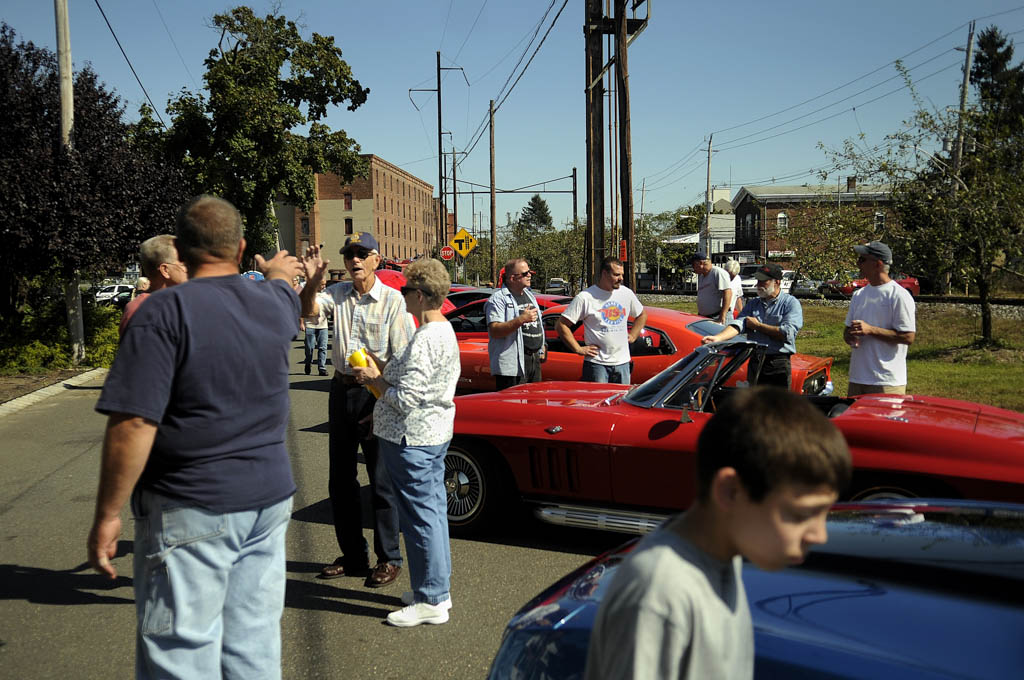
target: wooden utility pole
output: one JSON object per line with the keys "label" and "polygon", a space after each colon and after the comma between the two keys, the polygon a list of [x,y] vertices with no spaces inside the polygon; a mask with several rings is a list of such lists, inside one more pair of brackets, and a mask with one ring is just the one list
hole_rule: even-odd
{"label": "wooden utility pole", "polygon": [[706,249],[705,253],[709,259],[712,254],[712,244],[710,218],[711,212],[711,196],[710,192],[711,188],[710,180],[712,151],[712,139],[713,135],[710,134],[708,142],[707,173],[707,180],[705,198],[705,211]]}
{"label": "wooden utility pole", "polygon": [[602,79],[604,56],[603,52],[604,18],[600,0],[586,0],[584,29],[585,39],[585,73],[587,172],[587,221],[585,233],[584,264],[584,288],[595,281],[600,260],[604,257],[604,220],[605,216],[604,193],[603,101],[605,92]]}
{"label": "wooden utility pole", "polygon": [[[66,153],[70,153],[72,148],[72,134],[74,114],[72,68],[67,0],[54,0],[59,77],[61,120],[61,138],[63,147]],[[85,352],[84,328],[79,275],[77,269],[65,284],[65,301],[69,332],[72,363],[78,365],[84,358]]]}
{"label": "wooden utility pole", "polygon": [[[960,98],[956,137],[954,144],[952,162],[952,172],[954,181],[952,182],[951,191],[954,200],[958,192],[963,152],[963,131],[970,80],[975,26],[975,22],[971,21],[969,25],[969,34],[966,50],[962,84]],[[951,273],[947,271],[944,278],[944,293],[949,294],[951,281]],[[950,253],[950,262],[954,256]],[[952,238],[947,241],[952,242]]]}
{"label": "wooden utility pole", "polygon": [[635,237],[631,169],[630,107],[628,77],[626,7],[631,0],[618,0],[616,8],[616,88],[618,93],[619,145],[619,173],[621,200],[622,237],[626,244],[626,254],[625,279],[627,287],[636,289]]}
{"label": "wooden utility pole", "polygon": [[436,53],[436,83],[437,105],[437,128],[438,150],[438,184],[440,203],[439,202],[440,212],[437,239],[438,249],[446,245],[447,224],[446,191],[444,175],[444,158],[442,140],[442,115],[441,92],[441,58],[439,49]]}
{"label": "wooden utility pole", "polygon": [[490,138],[490,260],[490,271],[492,284],[495,288],[500,286],[497,280],[496,245],[497,238],[496,233],[496,185],[495,162],[494,104],[492,98],[489,108]]}

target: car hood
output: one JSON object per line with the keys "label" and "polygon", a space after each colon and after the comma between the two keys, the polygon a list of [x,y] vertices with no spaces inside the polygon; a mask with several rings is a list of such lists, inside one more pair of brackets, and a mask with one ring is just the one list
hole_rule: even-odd
{"label": "car hood", "polygon": [[[822,674],[837,677],[1004,677],[1017,674],[1024,657],[1018,641],[1024,619],[1024,505],[917,499],[910,501],[883,501],[836,505],[828,518],[829,543],[815,548],[804,566],[767,573],[747,563],[743,577],[755,629],[756,675],[786,677]],[[525,605],[509,622],[489,678],[538,677],[562,678],[581,677],[597,608],[619,565],[641,539],[635,539],[570,573]]]}
{"label": "car hood", "polygon": [[541,406],[559,406],[589,408],[607,406],[618,402],[623,394],[629,390],[631,386],[575,381],[550,381],[539,383],[532,383],[515,386],[501,391],[460,396],[455,398],[457,413],[459,408],[493,408],[502,403],[531,404]]}
{"label": "car hood", "polygon": [[975,403],[929,396],[913,395],[879,395],[858,396],[846,411],[839,417],[845,421],[862,419],[876,422],[880,419],[897,422],[939,426],[945,430],[954,429],[1005,440],[1024,441],[1024,414]]}

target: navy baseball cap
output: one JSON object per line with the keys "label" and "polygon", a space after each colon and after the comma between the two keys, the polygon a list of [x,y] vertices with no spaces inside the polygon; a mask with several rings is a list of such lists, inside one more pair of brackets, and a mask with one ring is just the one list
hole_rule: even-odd
{"label": "navy baseball cap", "polygon": [[379,248],[378,243],[373,235],[368,232],[355,232],[346,239],[344,246],[340,249],[339,253],[343,255],[351,248],[360,247],[370,250],[376,253],[379,252]]}
{"label": "navy baseball cap", "polygon": [[887,245],[879,241],[873,241],[867,244],[854,246],[854,250],[861,255],[870,255],[886,264],[892,265],[892,251]]}
{"label": "navy baseball cap", "polygon": [[691,262],[700,261],[704,261],[710,259],[704,252],[697,250],[691,257]]}

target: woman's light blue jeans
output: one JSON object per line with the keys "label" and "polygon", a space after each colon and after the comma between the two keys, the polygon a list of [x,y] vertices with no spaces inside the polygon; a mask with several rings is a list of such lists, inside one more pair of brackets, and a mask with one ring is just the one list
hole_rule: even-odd
{"label": "woman's light blue jeans", "polygon": [[285,562],[285,535],[292,507],[292,498],[255,510],[221,514],[190,506],[146,490],[137,490],[131,502],[135,516],[134,583],[138,622],[136,665],[136,678],[186,678],[277,679],[281,677],[280,619],[283,611],[286,579]]}
{"label": "woman's light blue jeans", "polygon": [[409,446],[403,437],[401,445],[379,438],[379,454],[391,476],[397,497],[400,527],[405,539],[406,556],[414,601],[436,604],[449,599],[451,563],[447,516],[447,499],[444,484],[444,460],[449,442],[434,446]]}

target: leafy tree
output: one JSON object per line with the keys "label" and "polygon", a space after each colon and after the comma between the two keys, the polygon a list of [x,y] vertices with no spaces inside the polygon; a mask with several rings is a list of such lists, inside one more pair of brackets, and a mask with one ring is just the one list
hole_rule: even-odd
{"label": "leafy tree", "polygon": [[[977,96],[962,122],[966,138],[973,141],[974,151],[964,153],[958,173],[951,155],[933,154],[921,148],[956,129],[956,113],[931,112],[924,107],[903,70],[918,106],[914,116],[903,128],[889,136],[889,144],[876,152],[865,152],[851,140],[835,156],[858,167],[858,172],[882,177],[893,183],[893,200],[899,219],[880,236],[890,239],[898,253],[931,266],[930,272],[949,273],[954,281],[959,278],[974,287],[980,297],[983,344],[993,344],[990,299],[992,285],[999,268],[1009,268],[1020,263],[1024,247],[1024,165],[1024,82],[1020,66],[1010,66],[1012,47],[993,26],[981,34],[979,59],[970,75]],[[927,160],[922,168],[918,159],[922,156]]]}
{"label": "leafy tree", "polygon": [[801,212],[801,216],[790,219],[785,229],[784,238],[794,252],[792,266],[802,274],[817,278],[828,278],[835,277],[843,283],[849,280],[848,272],[856,270],[856,255],[852,248],[853,244],[863,243],[885,236],[874,232],[874,211],[851,205],[836,204],[834,200],[827,198],[831,190],[821,185],[818,200]]}
{"label": "leafy tree", "polygon": [[522,211],[517,223],[517,227],[524,232],[533,234],[545,230],[553,229],[553,221],[546,201],[538,194],[534,194]]}
{"label": "leafy tree", "polygon": [[[0,28],[0,96],[5,105],[0,108],[0,135],[5,140],[0,156],[0,186],[4,186],[4,201],[0,202],[0,229],[5,247],[0,251],[0,316],[8,328],[18,327],[34,301],[27,298],[30,283],[39,277],[53,281],[70,281],[75,275],[98,276],[110,269],[122,269],[133,258],[142,239],[172,229],[176,213],[188,195],[185,181],[173,165],[153,156],[134,136],[132,127],[124,122],[121,100],[101,84],[96,73],[87,67],[74,75],[74,104],[73,149],[64,149],[60,137],[60,108],[56,56],[51,52],[17,40],[14,30],[4,23]],[[79,315],[79,299],[73,299],[72,307]]]}
{"label": "leafy tree", "polygon": [[[206,58],[205,94],[183,91],[168,104],[174,125],[166,138],[170,152],[184,163],[195,191],[219,194],[234,203],[246,222],[247,256],[276,250],[276,219],[272,204],[279,199],[308,211],[315,198],[314,173],[334,172],[344,184],[369,172],[365,160],[359,157],[360,147],[343,131],[332,131],[321,122],[330,107],[347,102],[350,111],[365,103],[369,91],[356,80],[332,37],[313,33],[309,40],[303,40],[295,23],[276,13],[259,19],[249,7],[240,6],[225,14],[214,15],[213,24],[220,32],[219,44]],[[308,125],[304,134],[296,132]]]}

